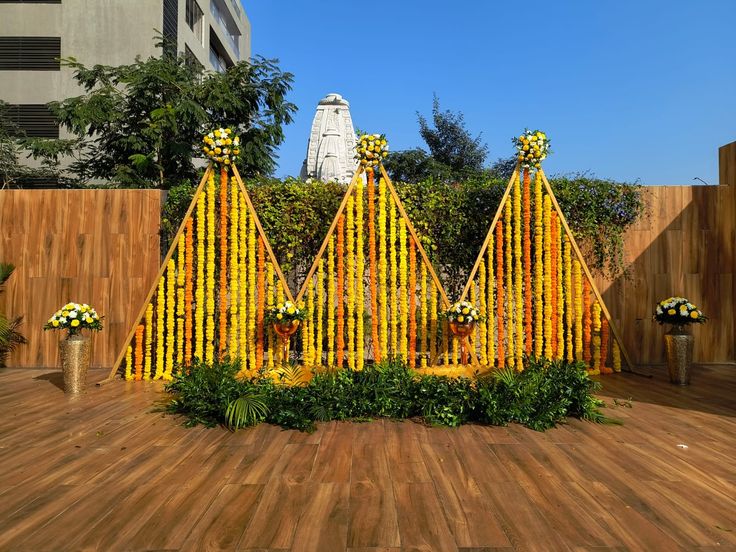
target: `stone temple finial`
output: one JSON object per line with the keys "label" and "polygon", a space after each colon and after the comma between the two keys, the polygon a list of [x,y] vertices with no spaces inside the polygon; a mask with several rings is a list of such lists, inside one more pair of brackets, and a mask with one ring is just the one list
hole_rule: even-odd
{"label": "stone temple finial", "polygon": [[349,183],[357,167],[357,163],[354,157],[355,139],[355,133],[349,109],[349,102],[338,93],[329,93],[319,101],[313,121],[308,144],[307,153],[300,175],[302,179],[315,178],[324,181],[337,181],[343,183]]}

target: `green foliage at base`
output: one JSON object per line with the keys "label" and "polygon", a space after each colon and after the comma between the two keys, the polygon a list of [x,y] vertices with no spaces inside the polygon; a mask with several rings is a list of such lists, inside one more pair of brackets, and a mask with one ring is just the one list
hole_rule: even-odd
{"label": "green foliage at base", "polygon": [[202,424],[210,427],[220,424],[236,429],[265,421],[285,428],[312,431],[317,421],[421,418],[428,424],[454,427],[469,422],[498,425],[515,422],[539,431],[551,428],[569,416],[602,423],[607,420],[599,410],[603,403],[592,395],[601,386],[589,378],[581,363],[550,362],[546,360],[530,360],[525,371],[502,370],[474,379],[418,374],[399,362],[387,362],[358,371],[347,370],[327,371],[315,375],[309,384],[302,386],[287,386],[266,377],[238,380],[239,362],[223,361],[210,366],[199,364],[179,375],[166,388],[174,397],[167,406],[168,412],[185,416],[187,426]]}

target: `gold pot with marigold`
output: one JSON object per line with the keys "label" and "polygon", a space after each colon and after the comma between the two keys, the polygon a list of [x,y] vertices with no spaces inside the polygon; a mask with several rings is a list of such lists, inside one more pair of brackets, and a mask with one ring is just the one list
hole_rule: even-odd
{"label": "gold pot with marigold", "polygon": [[688,385],[691,378],[694,337],[687,331],[687,327],[693,324],[701,324],[706,322],[707,318],[698,307],[685,298],[681,297],[670,297],[659,302],[655,308],[653,319],[660,324],[672,324],[671,328],[664,336],[668,371],[670,382],[679,385]]}
{"label": "gold pot with marigold", "polygon": [[485,319],[474,305],[466,301],[462,301],[454,304],[447,310],[442,313],[442,317],[446,318],[450,329],[454,337],[459,340],[462,365],[467,365],[467,358],[468,354],[467,347],[467,341],[475,329],[476,323]]}
{"label": "gold pot with marigold", "polygon": [[265,316],[265,321],[271,323],[275,332],[280,338],[282,342],[283,352],[282,357],[284,361],[288,360],[288,347],[290,338],[298,330],[300,323],[305,317],[304,311],[300,309],[291,301],[285,301],[268,310]]}

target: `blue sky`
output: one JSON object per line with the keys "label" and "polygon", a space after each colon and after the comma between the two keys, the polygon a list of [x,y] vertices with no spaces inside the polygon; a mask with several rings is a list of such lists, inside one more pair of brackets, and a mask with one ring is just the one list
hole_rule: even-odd
{"label": "blue sky", "polygon": [[252,53],[280,60],[281,68],[294,74],[294,85],[288,99],[300,107],[280,149],[278,176],[297,175],[305,155],[308,135],[317,101],[329,92],[341,93],[350,103],[354,124],[365,131],[386,133],[393,151],[424,145],[418,132],[416,111],[431,117],[433,93],[438,95],[442,108],[463,112],[468,129],[488,143],[491,159],[512,154],[511,137],[526,127],[544,129],[551,138],[553,153],[544,164],[547,174],[588,170],[601,177],[652,184],[691,184],[696,176],[712,184],[718,184],[717,148],[736,139],[736,41],[733,37],[736,0],[617,0],[613,2],[582,0],[503,2],[492,0],[441,1],[397,0],[391,2],[245,0],[244,4],[252,25]]}

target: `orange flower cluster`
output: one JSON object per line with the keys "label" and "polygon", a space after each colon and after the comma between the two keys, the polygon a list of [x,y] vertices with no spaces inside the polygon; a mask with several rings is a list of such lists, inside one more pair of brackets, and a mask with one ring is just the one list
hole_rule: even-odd
{"label": "orange flower cluster", "polygon": [[525,351],[528,356],[532,351],[532,309],[531,258],[531,181],[529,168],[524,168],[523,181],[523,259],[524,281],[524,318],[525,340]]}
{"label": "orange flower cluster", "polygon": [[583,359],[588,366],[591,366],[591,351],[592,325],[591,308],[590,293],[591,291],[589,279],[583,275]]}
{"label": "orange flower cluster", "polygon": [[221,360],[227,345],[227,306],[228,284],[227,272],[228,256],[227,238],[228,232],[228,175],[226,169],[223,167],[220,174],[220,255],[219,310],[219,357]]}
{"label": "orange flower cluster", "polygon": [[409,287],[408,291],[409,307],[409,364],[413,369],[416,365],[416,343],[417,331],[416,308],[417,267],[416,250],[416,244],[413,238],[409,236]]}
{"label": "orange flower cluster", "polygon": [[504,259],[503,250],[503,226],[500,220],[496,227],[496,267],[497,305],[497,346],[498,368],[505,368],[504,334],[504,272],[503,263]]}
{"label": "orange flower cluster", "polygon": [[187,367],[190,364],[192,355],[192,319],[193,291],[193,220],[191,217],[186,221],[185,232],[185,286],[184,295],[185,299],[184,338],[185,342],[184,359],[184,363]]}
{"label": "orange flower cluster", "polygon": [[338,219],[337,228],[337,242],[336,247],[337,269],[337,316],[336,345],[337,367],[342,369],[344,358],[344,257],[344,216],[340,215]]}
{"label": "orange flower cluster", "polygon": [[257,270],[257,309],[256,318],[257,340],[256,349],[257,353],[256,360],[256,368],[261,369],[264,355],[264,326],[265,304],[265,245],[262,237],[258,236],[258,243]]}
{"label": "orange flower cluster", "polygon": [[372,339],[375,363],[381,362],[381,355],[378,324],[378,303],[377,280],[377,262],[376,239],[375,216],[375,183],[373,170],[367,171],[368,181],[367,199],[368,201],[368,221],[369,243],[369,271],[371,303],[371,321]]}
{"label": "orange flower cluster", "polygon": [[136,328],[135,333],[135,381],[140,381],[143,377],[143,348],[144,330],[145,326],[143,324],[139,324]]}

